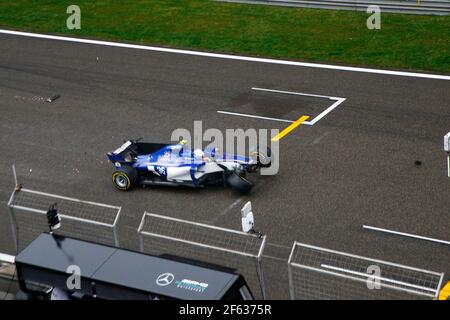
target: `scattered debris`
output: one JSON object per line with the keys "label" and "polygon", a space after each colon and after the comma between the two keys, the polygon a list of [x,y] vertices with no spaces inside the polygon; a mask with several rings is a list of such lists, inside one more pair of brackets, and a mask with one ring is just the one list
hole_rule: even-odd
{"label": "scattered debris", "polygon": [[47,100],[43,97],[39,96],[28,97],[17,95],[15,95],[14,98],[17,99],[23,100],[25,101],[42,102],[46,101]]}
{"label": "scattered debris", "polygon": [[50,103],[54,101],[59,98],[60,98],[60,95],[58,94],[55,95],[47,99],[46,101]]}

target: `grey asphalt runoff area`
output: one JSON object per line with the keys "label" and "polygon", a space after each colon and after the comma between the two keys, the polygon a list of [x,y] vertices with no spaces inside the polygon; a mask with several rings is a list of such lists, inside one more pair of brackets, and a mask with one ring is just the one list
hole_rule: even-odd
{"label": "grey asphalt runoff area", "polygon": [[[252,201],[257,229],[267,234],[269,244],[266,250],[266,273],[269,298],[287,299],[288,295],[286,269],[290,247],[295,241],[450,274],[450,246],[363,230],[364,224],[450,241],[450,179],[446,175],[446,155],[443,151],[443,137],[450,129],[450,81],[324,69],[147,51],[6,35],[0,35],[0,203],[0,252],[14,253],[6,204],[14,186],[11,165],[15,162],[20,182],[27,188],[123,207],[120,231],[127,247],[138,249],[135,232],[144,211],[240,230],[240,209],[247,200]],[[284,129],[288,123],[216,113],[220,110],[295,120],[303,114],[316,115],[329,106],[327,100],[254,91],[254,87],[346,98],[344,102],[314,125],[301,125],[280,141],[280,172],[275,176],[257,177],[255,190],[243,197],[224,187],[197,189],[155,187],[124,192],[115,191],[111,181],[112,167],[104,154],[118,147],[124,139],[143,137],[145,141],[167,142],[175,128],[192,129],[194,120],[203,120],[203,129],[268,128]],[[50,104],[44,100],[57,94],[61,96]]]}

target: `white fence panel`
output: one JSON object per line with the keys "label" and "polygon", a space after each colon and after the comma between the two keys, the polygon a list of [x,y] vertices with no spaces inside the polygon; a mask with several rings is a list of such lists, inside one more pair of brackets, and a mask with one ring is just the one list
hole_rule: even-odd
{"label": "white fence panel", "polygon": [[260,237],[254,234],[250,234],[238,231],[159,215],[145,212],[138,230],[140,239],[141,251],[149,254],[160,255],[166,254],[234,269],[245,278],[255,297],[261,299],[265,297],[264,284],[261,263],[261,259],[266,240],[265,236]]}
{"label": "white fence panel", "polygon": [[432,299],[438,296],[444,274],[410,267],[385,261],[378,260],[313,246],[296,242],[293,246],[288,263],[290,293],[291,299],[309,300],[310,299],[341,300],[356,299],[360,300],[369,299],[397,300],[410,299]]}
{"label": "white fence panel", "polygon": [[46,213],[49,208],[52,204],[57,203],[57,208],[61,218],[61,228],[56,230],[54,233],[109,245],[119,246],[117,223],[120,216],[121,207],[81,200],[43,192],[23,188],[18,191],[16,189],[12,194],[8,204],[16,246],[19,250],[24,248],[41,233],[49,230],[47,222]]}

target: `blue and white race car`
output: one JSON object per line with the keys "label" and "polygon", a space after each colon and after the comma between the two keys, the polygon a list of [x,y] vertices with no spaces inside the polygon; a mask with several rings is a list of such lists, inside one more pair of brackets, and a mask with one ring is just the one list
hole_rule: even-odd
{"label": "blue and white race car", "polygon": [[262,167],[268,167],[271,163],[271,152],[269,148],[264,152],[258,151],[250,152],[250,157],[225,154],[220,155],[217,148],[189,150],[185,147],[186,141],[181,141],[177,144],[146,143],[128,140],[118,149],[107,154],[108,159],[114,164],[115,170],[112,175],[113,184],[119,190],[129,190],[138,185],[142,186],[153,185],[180,186],[201,187],[220,183],[231,187],[242,193],[248,192],[253,184],[245,178],[246,172],[256,172]]}

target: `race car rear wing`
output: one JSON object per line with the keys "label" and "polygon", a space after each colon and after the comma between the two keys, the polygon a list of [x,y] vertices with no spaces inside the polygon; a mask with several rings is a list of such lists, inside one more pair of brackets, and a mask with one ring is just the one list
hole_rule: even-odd
{"label": "race car rear wing", "polygon": [[127,149],[133,144],[132,141],[129,140],[127,141],[120,147],[112,152],[114,154],[119,154],[126,150]]}
{"label": "race car rear wing", "polygon": [[114,163],[117,162],[121,162],[125,161],[125,157],[126,153],[128,153],[130,146],[134,145],[133,144],[133,142],[129,140],[124,143],[124,144],[115,150],[107,153],[107,156],[110,161]]}
{"label": "race car rear wing", "polygon": [[170,144],[158,143],[154,143],[136,142],[132,140],[128,140],[115,150],[108,153],[107,154],[109,160],[114,163],[117,162],[122,162],[126,161],[127,156],[131,153],[133,157],[134,156],[151,154],[167,146],[172,145]]}

